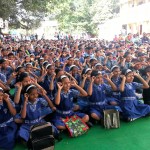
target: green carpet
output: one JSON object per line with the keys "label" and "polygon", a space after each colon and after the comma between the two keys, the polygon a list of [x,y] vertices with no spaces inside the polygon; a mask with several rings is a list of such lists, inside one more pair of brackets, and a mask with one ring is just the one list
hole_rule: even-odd
{"label": "green carpet", "polygon": [[[63,134],[63,140],[60,142],[56,143],[55,150],[103,150],[148,150],[150,146],[150,116],[146,118],[139,119],[137,120],[129,123],[121,122],[121,127],[118,129],[113,129],[107,130],[102,127],[98,125],[95,126],[90,129],[87,134],[81,136],[77,138],[69,138],[67,134]],[[20,145],[17,145],[15,149],[16,150],[26,150],[28,149]]]}

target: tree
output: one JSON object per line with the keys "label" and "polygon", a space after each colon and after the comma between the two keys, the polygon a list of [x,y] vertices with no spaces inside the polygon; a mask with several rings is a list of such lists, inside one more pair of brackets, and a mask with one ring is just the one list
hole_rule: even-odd
{"label": "tree", "polygon": [[117,14],[119,10],[119,5],[118,7],[119,1],[120,0],[77,0],[79,1],[73,0],[67,0],[65,3],[65,5],[61,5],[60,7],[55,9],[56,18],[58,19],[60,26],[61,29],[70,32],[70,28],[73,31],[77,30],[81,30],[82,32],[86,32],[90,34],[91,35],[97,35],[97,25],[103,23],[107,20],[113,18]]}
{"label": "tree", "polygon": [[[30,29],[35,28],[39,26],[41,21],[48,15],[50,9],[55,7],[56,4],[59,3],[54,0],[0,0],[0,17],[4,19],[5,20],[6,18],[9,22],[9,25],[13,27],[13,28],[17,28]],[[62,0],[57,0],[62,2],[64,1]]]}

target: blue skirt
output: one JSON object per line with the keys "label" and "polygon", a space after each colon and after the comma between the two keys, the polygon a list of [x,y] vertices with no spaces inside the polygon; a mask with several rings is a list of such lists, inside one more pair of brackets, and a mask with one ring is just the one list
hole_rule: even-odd
{"label": "blue skirt", "polygon": [[[46,121],[42,119],[42,120],[37,123],[33,124],[25,124],[27,123],[22,124],[18,132],[19,139],[20,138],[21,138],[25,140],[27,142],[29,140],[30,136],[30,132],[31,126],[42,122],[44,122]],[[53,125],[52,126],[53,131],[55,137],[56,136],[60,133],[59,132],[55,126]]]}
{"label": "blue skirt", "polygon": [[105,104],[107,105],[91,105],[90,108],[90,114],[94,113],[100,118],[104,118],[104,114],[103,111],[105,110],[112,109],[116,110],[120,112],[122,112],[121,108],[118,106],[109,105]]}
{"label": "blue skirt", "polygon": [[81,118],[83,118],[86,114],[78,112],[72,112],[74,111],[70,112],[70,113],[66,115],[67,114],[62,114],[55,112],[55,113],[52,119],[53,124],[57,127],[58,126],[65,126],[64,122],[61,120],[64,118],[70,117],[76,115]]}
{"label": "blue skirt", "polygon": [[145,116],[150,113],[150,106],[145,104],[140,103],[138,100],[123,100],[120,102],[120,106],[122,110],[122,115],[124,119],[135,119]]}
{"label": "blue skirt", "polygon": [[16,137],[17,125],[13,122],[10,123],[6,125],[8,126],[4,127],[0,127],[0,149],[9,150],[13,150],[15,143]]}
{"label": "blue skirt", "polygon": [[44,122],[44,120],[40,120],[39,122],[35,123],[34,124],[30,123],[29,124],[25,123],[21,125],[19,130],[18,133],[18,137],[23,139],[27,142],[29,140],[30,136],[30,130],[31,126],[39,123]]}

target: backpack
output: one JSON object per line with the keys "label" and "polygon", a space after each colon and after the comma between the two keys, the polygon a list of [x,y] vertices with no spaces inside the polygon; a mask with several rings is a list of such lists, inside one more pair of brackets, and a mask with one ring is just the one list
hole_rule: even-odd
{"label": "backpack", "polygon": [[29,148],[33,150],[54,150],[55,140],[54,136],[53,135],[53,131],[51,123],[47,122],[43,123],[40,123],[36,125],[33,125],[31,128],[30,133]]}
{"label": "backpack", "polygon": [[118,111],[114,109],[110,109],[102,111],[104,112],[104,126],[106,129],[115,128],[119,128],[120,126],[120,124],[119,111]]}

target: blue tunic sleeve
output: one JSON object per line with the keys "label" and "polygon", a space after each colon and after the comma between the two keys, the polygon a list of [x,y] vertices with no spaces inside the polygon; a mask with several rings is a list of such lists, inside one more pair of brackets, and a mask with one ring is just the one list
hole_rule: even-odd
{"label": "blue tunic sleeve", "polygon": [[138,89],[142,89],[143,85],[143,84],[135,82],[133,82],[132,85],[135,90]]}
{"label": "blue tunic sleeve", "polygon": [[48,107],[48,102],[43,98],[39,98],[39,100],[42,106],[46,107],[47,105]]}
{"label": "blue tunic sleeve", "polygon": [[111,86],[108,85],[104,83],[103,86],[104,84],[104,88],[107,93],[112,92],[112,90]]}
{"label": "blue tunic sleeve", "polygon": [[75,98],[79,97],[80,93],[78,90],[72,89],[71,90],[73,98]]}

